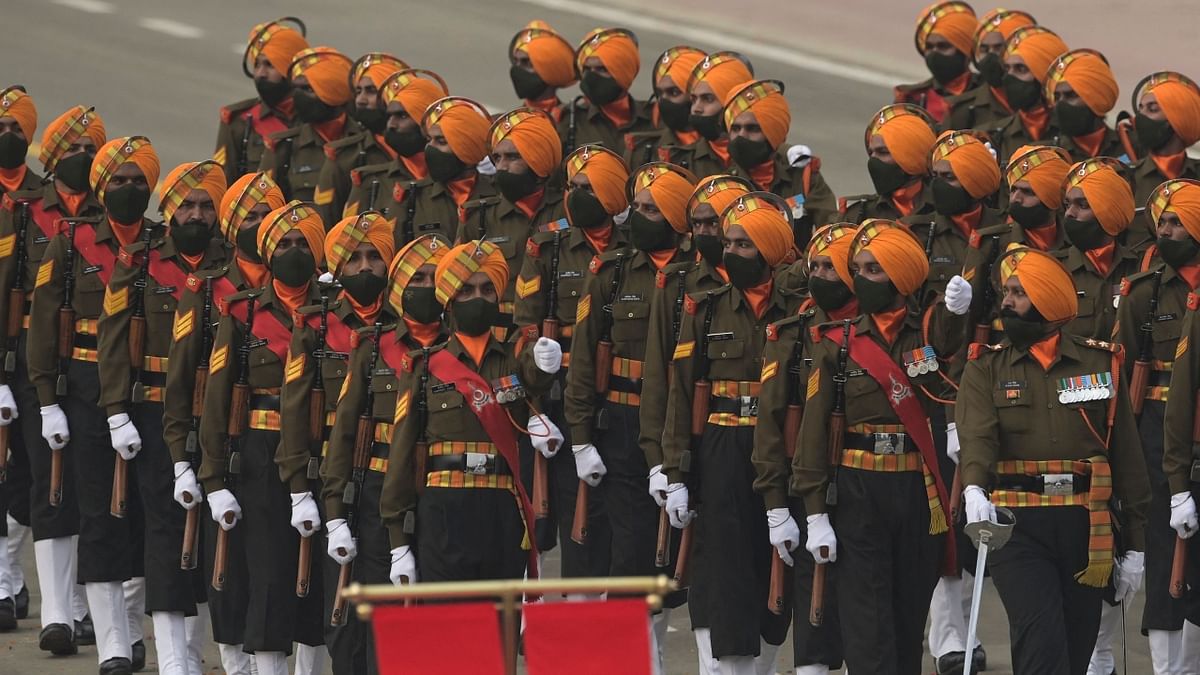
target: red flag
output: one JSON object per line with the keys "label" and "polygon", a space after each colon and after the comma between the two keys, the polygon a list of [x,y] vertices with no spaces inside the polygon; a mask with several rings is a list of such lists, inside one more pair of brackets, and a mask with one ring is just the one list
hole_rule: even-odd
{"label": "red flag", "polygon": [[504,675],[503,654],[497,612],[492,603],[467,604],[436,604],[407,608],[397,605],[381,605],[374,608],[372,618],[379,670],[382,675],[446,675],[468,673],[479,675]]}
{"label": "red flag", "polygon": [[562,673],[577,675],[608,675],[615,672],[630,675],[650,675],[652,671],[649,618],[645,599],[623,599],[611,601],[565,602],[529,604],[525,606],[525,623],[524,642],[528,675],[558,675]]}

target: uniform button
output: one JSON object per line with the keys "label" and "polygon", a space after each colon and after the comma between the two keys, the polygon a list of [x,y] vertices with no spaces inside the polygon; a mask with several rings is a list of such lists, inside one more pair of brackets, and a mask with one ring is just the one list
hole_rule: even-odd
{"label": "uniform button", "polygon": [[721,356],[722,358],[726,358],[727,357],[727,353],[723,351],[722,353],[721,351]]}
{"label": "uniform button", "polygon": [[634,317],[634,313],[630,312],[627,314],[627,318],[632,318]]}
{"label": "uniform button", "polygon": [[386,387],[387,390],[392,390],[393,386],[392,384],[387,384]]}
{"label": "uniform button", "polygon": [[168,304],[164,304],[162,307],[163,311],[171,309],[170,308]]}
{"label": "uniform button", "polygon": [[570,293],[571,298],[572,297],[576,297],[578,295],[577,291],[572,290]]}
{"label": "uniform button", "polygon": [[446,409],[448,406],[448,404],[446,403],[442,403],[441,406],[442,409]]}
{"label": "uniform button", "polygon": [[1054,408],[1053,407],[1053,403],[1049,403],[1048,401],[1047,406],[1047,408],[1050,409]]}

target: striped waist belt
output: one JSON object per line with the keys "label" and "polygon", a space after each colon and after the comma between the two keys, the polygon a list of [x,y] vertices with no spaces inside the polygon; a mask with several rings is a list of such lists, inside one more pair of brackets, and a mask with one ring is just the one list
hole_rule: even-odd
{"label": "striped waist belt", "polygon": [[427,460],[426,468],[428,472],[445,471],[457,471],[474,475],[498,475],[511,476],[512,472],[504,458],[496,455],[469,452],[467,453],[430,456]]}
{"label": "striped waist belt", "polygon": [[762,386],[758,381],[713,380],[711,384],[711,396],[709,402],[709,416],[706,422],[719,426],[743,427],[756,425],[758,412],[758,395]]}
{"label": "striped waist belt", "polygon": [[94,363],[98,362],[98,346],[97,331],[98,319],[77,319],[75,323],[75,329],[72,352],[72,359],[82,361]]}
{"label": "striped waist belt", "polygon": [[389,461],[390,444],[393,433],[393,427],[391,423],[377,421],[374,425],[374,441],[372,445],[368,469],[382,473],[386,473]]}
{"label": "striped waist belt", "polygon": [[249,428],[258,430],[271,431],[280,431],[280,400],[278,388],[261,388],[252,390],[249,402]]}
{"label": "striped waist belt", "polygon": [[484,442],[441,441],[430,444],[426,461],[426,487],[504,488],[513,489],[513,478],[511,469],[499,454],[495,444]]}
{"label": "striped waist belt", "polygon": [[1090,476],[1086,474],[1066,473],[1044,473],[1046,474],[1022,475],[1001,474],[996,481],[999,490],[1024,492],[1050,496],[1059,496],[1083,494],[1090,491]]}
{"label": "striped waist belt", "polygon": [[643,383],[643,361],[618,357],[613,357],[610,369],[609,388],[606,398],[609,402],[625,405],[636,406],[640,405],[640,399]]}
{"label": "striped waist belt", "polygon": [[1147,379],[1147,385],[1144,399],[1162,402],[1167,402],[1169,393],[1171,374],[1174,363],[1155,360],[1151,362],[1151,370]]}
{"label": "striped waist belt", "polygon": [[864,433],[846,432],[844,439],[844,448],[871,452],[878,455],[895,455],[909,453],[916,450],[909,437],[905,432],[884,432]]}

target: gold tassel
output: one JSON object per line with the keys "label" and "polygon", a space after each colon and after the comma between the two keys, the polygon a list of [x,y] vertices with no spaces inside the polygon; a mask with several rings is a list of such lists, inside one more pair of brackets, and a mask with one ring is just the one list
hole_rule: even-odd
{"label": "gold tassel", "polygon": [[945,513],[937,499],[930,503],[930,504],[930,521],[929,534],[933,535],[945,533],[949,530]]}
{"label": "gold tassel", "polygon": [[1112,558],[1104,562],[1099,561],[1090,563],[1085,569],[1075,575],[1075,579],[1082,585],[1100,588],[1106,587],[1110,579],[1113,567]]}

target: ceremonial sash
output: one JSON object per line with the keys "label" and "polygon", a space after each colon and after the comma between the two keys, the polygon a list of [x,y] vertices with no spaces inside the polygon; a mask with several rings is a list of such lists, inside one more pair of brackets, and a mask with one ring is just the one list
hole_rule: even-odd
{"label": "ceremonial sash", "polygon": [[29,202],[30,214],[30,220],[37,224],[43,235],[48,239],[52,239],[57,232],[58,221],[63,217],[60,213],[48,211],[44,205],[45,203],[43,199],[39,199]]}
{"label": "ceremonial sash", "polygon": [[[348,326],[335,313],[327,312],[325,344],[319,347],[324,350],[341,353],[349,355],[352,345],[352,329]],[[308,315],[305,321],[306,325],[311,329],[319,332],[320,315]]]}
{"label": "ceremonial sash", "polygon": [[[117,255],[110,246],[96,243],[96,232],[94,223],[79,222],[83,227],[76,227],[74,241],[74,247],[82,260],[92,266],[99,268],[96,273],[104,284],[108,285],[117,259]],[[69,230],[64,220],[62,225],[64,233],[69,234]]]}
{"label": "ceremonial sash", "polygon": [[262,117],[263,104],[260,104],[253,107],[248,111],[247,116],[254,132],[265,139],[267,137],[272,134],[285,131],[289,128],[285,122],[277,115],[273,115],[267,118]]}
{"label": "ceremonial sash", "polygon": [[[290,343],[292,330],[282,323],[274,313],[255,306],[255,321],[253,337],[264,340],[267,346],[281,361],[285,360]],[[247,325],[246,299],[240,299],[230,306],[223,297],[221,301],[222,313],[232,316]]]}

